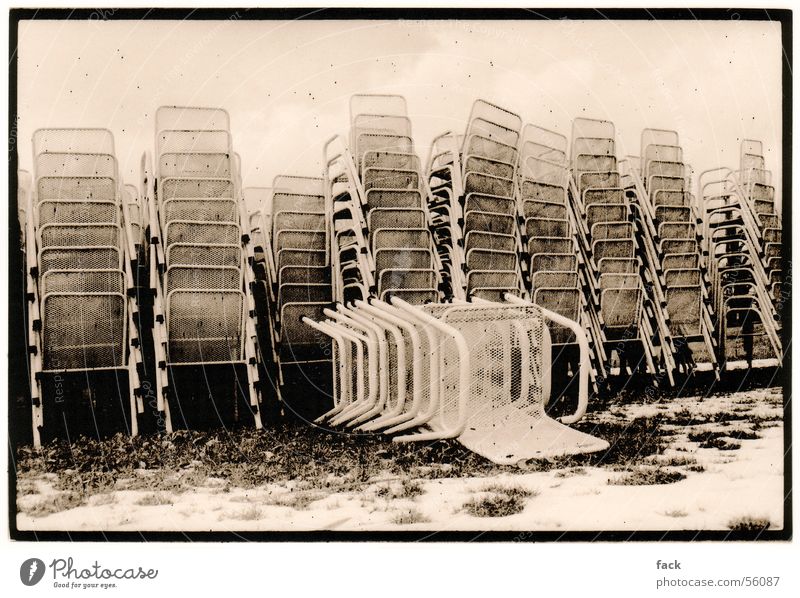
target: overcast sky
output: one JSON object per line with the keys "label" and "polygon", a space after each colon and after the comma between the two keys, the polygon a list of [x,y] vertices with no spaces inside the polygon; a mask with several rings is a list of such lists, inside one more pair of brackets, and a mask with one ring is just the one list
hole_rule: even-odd
{"label": "overcast sky", "polygon": [[331,134],[348,132],[348,98],[355,93],[396,93],[406,95],[419,155],[426,160],[430,138],[447,129],[463,131],[473,101],[480,97],[517,111],[524,120],[569,134],[572,118],[580,116],[608,119],[616,123],[620,156],[639,153],[639,137],[643,127],[673,128],[679,130],[686,160],[698,171],[720,165],[737,167],[739,141],[743,136],[763,140],[768,166],[779,180],[781,141],[781,55],[779,23],[736,21],[680,22],[610,21],[337,21],[97,21],[80,22],[52,21],[21,22],[20,28],[18,106],[21,167],[30,168],[30,134],[42,126],[104,126],[114,131],[118,156],[125,182],[135,183],[142,151],[154,149],[154,109],[163,104],[221,106],[231,113],[234,149],[241,154],[245,186],[268,186],[276,173],[319,175],[323,143]]}

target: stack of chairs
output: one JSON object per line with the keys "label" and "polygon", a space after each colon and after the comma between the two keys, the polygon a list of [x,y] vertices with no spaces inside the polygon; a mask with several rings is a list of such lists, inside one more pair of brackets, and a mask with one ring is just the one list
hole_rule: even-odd
{"label": "stack of chairs", "polygon": [[337,135],[325,144],[325,187],[334,224],[332,246],[335,300],[345,303],[374,296],[385,299],[395,295],[415,304],[440,301],[441,265],[434,246],[427,206],[428,191],[414,147],[405,99],[397,95],[359,94],[350,98],[350,132],[348,142]]}
{"label": "stack of chairs", "polygon": [[[569,165],[567,158],[567,138],[559,133],[528,123],[523,130],[519,150],[518,179],[518,207],[522,223],[521,235],[527,255],[528,287],[533,303],[581,324],[593,340],[591,354],[591,379],[595,386],[599,367],[598,354],[594,347],[601,346],[599,321],[593,308],[586,300],[589,286],[586,276],[586,264],[576,242],[576,222],[568,200]],[[549,321],[552,345],[561,353],[576,342],[570,330]],[[577,355],[570,355],[573,362]]]}
{"label": "stack of chairs", "polygon": [[269,216],[262,221],[265,245],[268,249],[268,290],[272,316],[274,359],[277,365],[278,390],[283,412],[307,421],[327,410],[330,393],[331,348],[329,339],[302,323],[301,318],[321,319],[325,308],[331,306],[333,299],[331,268],[331,225],[326,203],[323,178],[279,175],[274,178],[268,204]]}
{"label": "stack of chairs", "polygon": [[517,224],[516,176],[518,160],[518,149],[522,121],[518,115],[506,109],[479,99],[472,106],[461,151],[461,179],[463,183],[463,199],[459,198],[463,215],[460,234],[463,245],[465,273],[465,296],[500,302],[507,292],[519,296],[522,291],[521,267],[519,259],[521,247]]}
{"label": "stack of chairs", "polygon": [[465,273],[466,269],[463,236],[459,222],[463,222],[463,191],[461,161],[461,148],[464,142],[464,136],[448,131],[433,139],[426,165],[426,176],[429,187],[428,208],[431,219],[430,229],[432,233],[439,260],[442,279],[441,289],[445,297],[449,297],[464,300],[466,285]]}
{"label": "stack of chairs", "polygon": [[[249,263],[253,256],[248,232],[249,224],[242,196],[238,155],[232,152],[229,116],[223,109],[163,106],[157,110],[155,171],[151,171],[146,155],[144,177],[150,213],[151,276],[154,286],[155,346],[158,369],[158,404],[169,431],[176,422],[182,427],[251,422],[261,428],[259,401],[253,274]],[[215,366],[225,366],[219,372],[232,372],[234,376],[207,374],[206,370]],[[210,410],[205,402],[209,397],[215,405]],[[241,367],[246,371],[245,381],[240,380]],[[172,413],[176,407],[180,418],[178,423]]]}
{"label": "stack of chairs", "polygon": [[574,185],[573,194],[577,213],[582,215],[584,238],[590,257],[602,334],[607,353],[604,369],[610,373],[612,352],[616,352],[621,374],[625,374],[627,365],[633,374],[645,364],[649,373],[656,374],[652,326],[645,311],[645,292],[641,276],[642,265],[639,246],[635,233],[634,216],[630,200],[622,186],[616,156],[614,124],[608,121],[582,118],[573,120],[570,158]]}
{"label": "stack of chairs", "polygon": [[762,259],[769,282],[769,290],[777,309],[781,301],[782,272],[781,261],[782,223],[780,212],[775,201],[775,189],[772,185],[772,172],[766,169],[762,142],[745,138],[740,144],[740,168],[738,174],[741,189],[751,208],[760,232]]}
{"label": "stack of chairs", "polygon": [[697,362],[708,363],[717,376],[716,345],[713,336],[713,325],[708,288],[708,278],[701,252],[702,231],[697,227],[698,217],[694,197],[690,191],[691,169],[684,161],[677,131],[662,129],[644,129],[641,136],[641,157],[634,170],[638,185],[641,213],[647,220],[645,230],[649,232],[656,250],[654,285],[656,292],[655,304],[661,300],[665,309],[669,337],[665,347],[672,350],[674,366],[687,372],[693,371]]}
{"label": "stack of chairs", "polygon": [[[40,446],[45,421],[52,429],[64,424],[68,436],[85,432],[80,423],[94,422],[94,433],[104,434],[110,431],[99,429],[116,405],[113,399],[119,380],[111,387],[91,382],[93,376],[107,372],[116,376],[125,373],[128,379],[129,413],[122,412],[125,427],[134,435],[138,430],[137,414],[142,412],[138,366],[142,361],[134,320],[136,313],[131,246],[135,241],[118,171],[112,132],[104,129],[38,129],[33,136],[33,183],[28,189],[25,212],[25,234],[28,281],[30,362],[33,394],[33,437],[35,446]],[[91,418],[79,412],[81,402],[63,378],[72,374],[89,385],[81,392],[90,394]],[[45,420],[45,402],[50,415]]]}
{"label": "stack of chairs", "polygon": [[765,270],[761,249],[760,229],[737,177],[729,168],[719,168],[701,173],[698,184],[703,216],[705,255],[707,255],[711,298],[720,364],[723,370],[730,367],[733,362],[744,362],[751,368],[756,360],[770,360],[779,364],[782,360],[781,345],[774,302],[769,292],[769,278]]}

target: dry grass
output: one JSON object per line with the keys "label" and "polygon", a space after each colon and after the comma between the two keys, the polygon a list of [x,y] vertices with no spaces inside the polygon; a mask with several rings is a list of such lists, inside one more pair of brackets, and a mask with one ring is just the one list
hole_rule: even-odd
{"label": "dry grass", "polygon": [[421,482],[415,479],[404,479],[399,483],[391,483],[384,485],[378,486],[375,493],[376,497],[389,500],[404,499],[413,499],[425,494],[425,490]]}
{"label": "dry grass", "polygon": [[530,490],[517,486],[507,486],[499,484],[491,484],[481,489],[480,495],[469,500],[463,505],[463,509],[469,514],[476,517],[502,517],[516,514],[523,511],[527,503],[527,499],[538,495],[538,492]]}
{"label": "dry grass", "polygon": [[24,509],[24,513],[32,517],[43,517],[71,509],[78,507],[85,504],[85,498],[77,492],[63,492],[39,501]]}
{"label": "dry grass", "polygon": [[141,506],[157,506],[172,505],[173,503],[172,497],[168,494],[163,492],[154,493],[148,494],[138,499],[134,504]]}
{"label": "dry grass", "polygon": [[736,532],[757,532],[767,530],[771,526],[771,522],[769,519],[761,517],[743,516],[731,520],[728,524],[729,529]]}
{"label": "dry grass", "polygon": [[231,519],[243,521],[254,521],[259,519],[262,517],[262,513],[260,509],[254,505],[243,510],[232,513],[226,514],[226,518]]}
{"label": "dry grass", "polygon": [[677,471],[665,469],[657,467],[642,467],[633,470],[626,475],[609,479],[608,485],[655,485],[675,483],[686,478],[684,474]]}
{"label": "dry grass", "polygon": [[396,514],[391,519],[392,523],[400,525],[407,525],[419,523],[425,523],[430,522],[430,519],[419,511],[415,509],[409,509]]}

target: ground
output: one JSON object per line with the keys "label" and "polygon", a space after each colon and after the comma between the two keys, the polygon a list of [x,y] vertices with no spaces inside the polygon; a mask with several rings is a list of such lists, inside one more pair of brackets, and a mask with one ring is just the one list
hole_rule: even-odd
{"label": "ground", "polygon": [[457,441],[404,445],[393,444],[382,436],[354,436],[293,426],[232,432],[178,432],[167,436],[131,438],[120,436],[101,442],[80,439],[70,444],[54,442],[38,452],[22,447],[17,454],[17,523],[20,530],[131,531],[411,530],[517,530],[521,531],[616,530],[724,530],[781,529],[783,525],[783,403],[780,388],[767,388],[705,397],[661,398],[650,403],[618,400],[591,411],[577,427],[610,441],[611,449],[598,454],[528,463],[523,467],[498,467],[463,448]]}

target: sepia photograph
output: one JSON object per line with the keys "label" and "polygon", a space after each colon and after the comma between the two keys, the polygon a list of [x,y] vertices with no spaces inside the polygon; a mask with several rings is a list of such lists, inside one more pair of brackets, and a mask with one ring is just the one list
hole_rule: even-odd
{"label": "sepia photograph", "polygon": [[550,541],[709,540],[770,541],[791,539],[791,11],[781,10],[642,10],[112,9],[15,9],[10,12],[8,318],[9,533],[13,539],[228,540]]}

